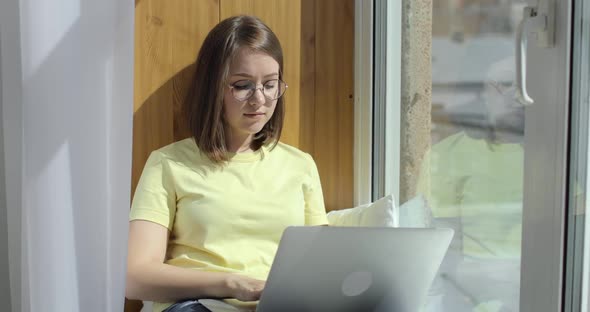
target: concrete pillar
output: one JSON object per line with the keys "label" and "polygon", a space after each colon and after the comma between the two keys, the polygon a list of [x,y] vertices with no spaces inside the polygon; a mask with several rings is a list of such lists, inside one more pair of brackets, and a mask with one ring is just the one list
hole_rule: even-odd
{"label": "concrete pillar", "polygon": [[400,204],[415,196],[420,167],[425,153],[430,147],[432,82],[431,77],[432,19],[432,0],[403,0],[402,35],[402,50],[401,125],[400,192]]}

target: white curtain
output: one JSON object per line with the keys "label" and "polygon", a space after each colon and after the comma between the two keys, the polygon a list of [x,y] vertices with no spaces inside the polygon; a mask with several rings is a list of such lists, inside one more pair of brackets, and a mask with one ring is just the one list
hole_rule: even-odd
{"label": "white curtain", "polygon": [[0,27],[2,71],[2,115],[6,217],[12,311],[123,311],[126,246],[131,173],[133,94],[133,30],[134,2],[130,0],[21,0],[17,1],[0,1]]}

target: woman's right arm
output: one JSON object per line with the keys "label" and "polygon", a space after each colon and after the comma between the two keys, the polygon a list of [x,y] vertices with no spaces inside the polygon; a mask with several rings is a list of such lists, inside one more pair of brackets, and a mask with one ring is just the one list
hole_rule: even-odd
{"label": "woman's right arm", "polygon": [[228,273],[206,272],[172,266],[164,263],[166,252],[168,236],[168,229],[161,225],[149,221],[139,220],[134,220],[130,222],[128,249],[126,297],[132,299],[166,302],[190,298],[234,298],[244,301],[258,300],[266,282],[239,275]]}

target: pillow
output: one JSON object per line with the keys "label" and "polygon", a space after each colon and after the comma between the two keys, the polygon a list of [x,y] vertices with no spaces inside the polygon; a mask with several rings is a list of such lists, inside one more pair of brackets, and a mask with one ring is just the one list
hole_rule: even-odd
{"label": "pillow", "polygon": [[346,209],[330,211],[327,215],[330,226],[352,226],[375,227],[411,227],[416,228],[433,227],[432,214],[425,198],[421,195],[416,196],[398,207],[396,206],[392,195],[388,195],[372,203]]}
{"label": "pillow", "polygon": [[353,226],[376,227],[398,227],[398,217],[393,196],[392,195],[388,195],[372,203],[350,208],[339,210],[333,210],[327,214],[329,225],[334,226]]}

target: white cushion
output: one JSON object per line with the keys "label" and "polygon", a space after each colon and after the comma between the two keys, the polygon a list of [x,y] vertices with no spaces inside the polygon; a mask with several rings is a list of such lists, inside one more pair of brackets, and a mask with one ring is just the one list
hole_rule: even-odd
{"label": "white cushion", "polygon": [[396,227],[399,225],[397,211],[394,199],[392,195],[388,195],[372,203],[367,204],[351,208],[339,210],[333,210],[327,214],[329,225],[334,226],[354,226],[377,227]]}
{"label": "white cushion", "polygon": [[423,228],[432,226],[432,213],[424,197],[420,195],[413,198],[403,204],[399,207],[396,206],[393,195],[388,195],[372,203],[346,209],[330,211],[327,215],[330,226],[352,226],[375,227],[406,227]]}

